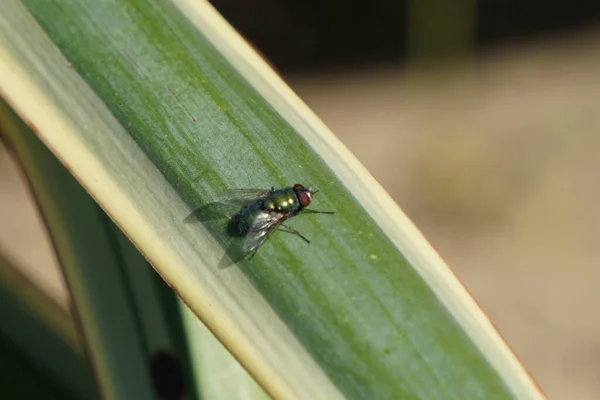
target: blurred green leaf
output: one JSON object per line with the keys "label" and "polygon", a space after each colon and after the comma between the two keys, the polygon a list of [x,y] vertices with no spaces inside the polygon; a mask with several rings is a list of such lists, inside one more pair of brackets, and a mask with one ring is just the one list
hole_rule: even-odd
{"label": "blurred green leaf", "polygon": [[53,399],[99,399],[91,371],[75,325],[69,313],[39,289],[21,273],[14,262],[0,252],[0,318],[3,322],[0,326],[0,386],[3,398],[20,399],[40,398]]}

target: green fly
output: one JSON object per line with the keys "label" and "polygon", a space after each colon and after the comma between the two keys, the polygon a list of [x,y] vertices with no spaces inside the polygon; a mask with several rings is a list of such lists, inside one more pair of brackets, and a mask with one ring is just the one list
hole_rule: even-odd
{"label": "green fly", "polygon": [[234,189],[223,192],[216,202],[229,206],[241,207],[238,213],[229,217],[229,231],[232,235],[245,237],[242,247],[243,254],[250,254],[251,259],[260,246],[278,229],[297,235],[309,244],[309,239],[285,223],[289,219],[302,213],[323,214],[334,214],[333,212],[312,210],[306,208],[310,205],[313,195],[319,191],[304,187],[301,183],[294,186],[280,189],[271,188],[270,190],[258,189]]}

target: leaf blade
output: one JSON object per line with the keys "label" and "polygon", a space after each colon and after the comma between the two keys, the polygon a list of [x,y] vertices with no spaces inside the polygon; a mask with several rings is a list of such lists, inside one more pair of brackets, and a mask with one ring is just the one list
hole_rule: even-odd
{"label": "leaf blade", "polygon": [[[151,171],[154,192],[169,193],[153,204],[132,192],[119,208],[107,189],[91,185],[97,177],[86,168],[88,189],[138,245],[163,276],[173,284],[190,305],[239,358],[255,364],[244,363],[271,393],[282,397],[309,396],[307,383],[336,397],[338,388],[348,397],[399,395],[432,396],[460,390],[454,382],[462,382],[474,395],[489,390],[500,393],[500,398],[511,396],[504,382],[473,342],[447,308],[448,301],[468,301],[467,312],[477,308],[441,262],[372,179],[363,184],[361,167],[349,166],[347,152],[315,130],[309,143],[233,70],[219,54],[164,3],[154,1],[133,24],[116,15],[115,3],[60,2],[54,13],[39,14],[36,6],[54,7],[31,1],[25,2],[55,42],[153,162],[149,164],[142,153],[135,157],[134,174],[111,189],[120,189]],[[214,272],[214,251],[224,238],[217,233],[174,225],[185,217],[185,205],[177,195],[194,204],[228,187],[288,185],[292,180],[328,189],[319,200],[323,207],[338,212],[335,225],[315,219],[298,220],[294,227],[309,232],[316,245],[309,248],[277,236],[261,249],[260,258],[253,265],[242,264],[239,271]],[[484,340],[504,348],[488,352],[502,358],[500,365],[508,365],[517,383],[511,387],[537,393],[512,361],[499,338],[478,322]],[[93,31],[100,39],[84,31],[90,16],[109,15],[112,32]],[[125,31],[140,39],[139,54],[124,53],[118,40]],[[440,304],[438,294],[421,279],[428,274],[439,275],[429,282],[449,282],[445,303]],[[55,136],[51,145],[65,162],[76,161]],[[118,160],[122,165],[101,178],[118,181],[128,160]],[[294,367],[280,365],[281,354],[293,354],[297,362]],[[138,154],[116,122],[115,128],[131,154]],[[75,133],[89,142],[95,140],[83,128],[80,120]],[[93,166],[106,169],[107,151],[95,152],[94,157],[106,160]],[[131,59],[152,79],[134,80],[137,70]],[[226,299],[210,289],[217,284],[232,296]],[[242,326],[252,329],[252,334],[235,332],[237,343],[230,333]],[[91,61],[98,58],[109,61],[102,70]],[[76,44],[69,43],[74,28],[79,29]],[[176,244],[161,240],[170,234],[178,238]],[[203,126],[199,126],[194,110],[201,110]],[[270,337],[257,321],[268,321]],[[240,289],[251,294],[252,302],[237,293]],[[131,216],[143,205],[147,214]],[[333,170],[333,158],[345,160]],[[274,342],[279,346],[274,354],[267,349]],[[315,376],[313,359],[321,367]],[[471,324],[480,314],[464,319]],[[304,134],[312,127],[304,121]],[[318,142],[326,142],[316,153]],[[124,203],[131,215],[124,215]],[[145,101],[134,98],[137,92]],[[199,254],[209,249],[203,259]]]}

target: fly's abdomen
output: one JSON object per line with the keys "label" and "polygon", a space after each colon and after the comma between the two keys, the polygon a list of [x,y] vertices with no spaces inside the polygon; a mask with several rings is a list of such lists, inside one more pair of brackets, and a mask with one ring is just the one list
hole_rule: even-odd
{"label": "fly's abdomen", "polygon": [[229,226],[230,234],[237,236],[243,236],[247,234],[253,222],[257,215],[261,214],[263,211],[261,208],[260,204],[255,204],[244,208],[237,214],[231,219]]}

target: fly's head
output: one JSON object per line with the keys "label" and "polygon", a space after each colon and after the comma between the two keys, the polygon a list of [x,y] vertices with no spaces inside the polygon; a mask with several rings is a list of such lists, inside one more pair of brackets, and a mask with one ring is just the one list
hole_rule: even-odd
{"label": "fly's head", "polygon": [[313,195],[319,191],[307,188],[300,184],[296,184],[292,187],[300,203],[300,210],[309,206],[311,202]]}

